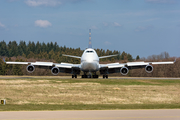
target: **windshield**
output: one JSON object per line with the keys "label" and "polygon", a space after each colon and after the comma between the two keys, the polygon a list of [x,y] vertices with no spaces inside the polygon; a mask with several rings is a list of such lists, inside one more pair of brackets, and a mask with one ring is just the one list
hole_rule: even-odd
{"label": "windshield", "polygon": [[86,51],[86,53],[93,53],[93,51]]}

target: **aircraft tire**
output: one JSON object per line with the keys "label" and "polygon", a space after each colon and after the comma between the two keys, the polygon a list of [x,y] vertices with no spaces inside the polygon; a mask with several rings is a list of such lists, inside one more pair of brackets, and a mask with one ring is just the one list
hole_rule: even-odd
{"label": "aircraft tire", "polygon": [[106,75],[106,79],[108,79],[108,75]]}
{"label": "aircraft tire", "polygon": [[87,78],[91,78],[91,75],[87,75]]}
{"label": "aircraft tire", "polygon": [[103,75],[103,79],[105,79],[105,75]]}
{"label": "aircraft tire", "polygon": [[98,75],[93,75],[93,78],[98,78]]}

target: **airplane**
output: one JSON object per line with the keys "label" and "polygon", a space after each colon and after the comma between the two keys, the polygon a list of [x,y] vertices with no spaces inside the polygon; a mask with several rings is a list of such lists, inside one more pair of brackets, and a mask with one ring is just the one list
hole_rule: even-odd
{"label": "airplane", "polygon": [[103,78],[108,78],[108,74],[115,73],[120,73],[123,75],[127,75],[129,71],[129,70],[133,69],[144,68],[147,73],[151,73],[153,70],[153,66],[151,65],[160,64],[173,64],[177,61],[161,62],[136,62],[118,63],[100,64],[99,61],[101,59],[109,57],[118,56],[116,55],[103,56],[99,57],[98,56],[96,52],[92,47],[91,40],[91,29],[89,29],[89,43],[88,47],[83,53],[81,57],[80,56],[66,55],[63,54],[63,56],[65,56],[80,59],[81,61],[81,63],[79,64],[63,63],[43,62],[9,62],[11,61],[6,62],[4,58],[4,62],[7,64],[23,64],[28,65],[26,69],[29,73],[30,73],[34,72],[35,68],[50,69],[53,75],[58,75],[59,72],[72,74],[72,78],[77,78],[77,75],[80,75],[81,71],[85,74],[82,75],[82,78],[97,78],[100,76],[96,74],[99,70],[100,75],[103,75]]}

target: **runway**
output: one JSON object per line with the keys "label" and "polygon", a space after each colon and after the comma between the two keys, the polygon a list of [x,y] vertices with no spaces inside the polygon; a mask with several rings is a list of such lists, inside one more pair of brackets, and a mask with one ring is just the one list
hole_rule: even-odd
{"label": "runway", "polygon": [[18,120],[26,120],[24,119],[33,120],[76,120],[180,120],[180,109],[167,109],[163,110],[96,110],[78,111],[27,111],[9,112],[0,112],[0,120]]}
{"label": "runway", "polygon": [[[57,79],[72,79],[71,76],[0,76],[0,79],[36,79],[40,78],[39,79],[43,78],[43,79],[45,78],[50,79],[54,79],[52,78]],[[154,79],[159,80],[163,79],[161,80],[180,80],[180,78],[170,78],[156,77],[117,77],[109,76],[108,80],[109,79],[131,79],[138,80],[140,79],[143,80],[141,79],[146,80],[152,79],[152,80]],[[103,79],[102,76],[99,76],[98,80],[99,79]],[[94,79],[92,78],[82,78],[85,79]],[[80,76],[78,76],[78,79],[82,77]]]}

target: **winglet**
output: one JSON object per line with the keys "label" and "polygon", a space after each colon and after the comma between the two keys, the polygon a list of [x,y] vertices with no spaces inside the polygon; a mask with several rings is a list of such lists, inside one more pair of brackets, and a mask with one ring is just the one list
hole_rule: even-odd
{"label": "winglet", "polygon": [[176,58],[174,61],[175,64],[176,60]]}
{"label": "winglet", "polygon": [[3,57],[4,62],[6,63],[5,59]]}

